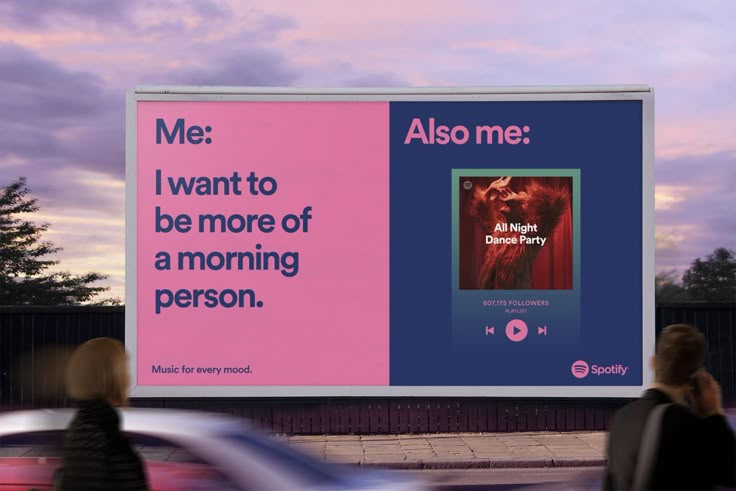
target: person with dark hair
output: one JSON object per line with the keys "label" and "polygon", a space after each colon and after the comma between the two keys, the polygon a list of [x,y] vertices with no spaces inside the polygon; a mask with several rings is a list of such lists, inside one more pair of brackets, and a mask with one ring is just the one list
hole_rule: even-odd
{"label": "person with dark hair", "polygon": [[129,387],[128,356],[122,342],[111,338],[96,338],[81,345],[74,353],[69,362],[67,373],[67,388],[69,396],[79,404],[79,408],[65,435],[63,451],[63,464],[54,479],[54,489],[62,491],[93,491],[112,490],[145,491],[149,490],[142,460],[122,433],[120,418],[116,407],[127,405]]}
{"label": "person with dark hair", "polygon": [[617,411],[610,425],[608,447],[608,461],[604,485],[604,490],[704,490],[736,486],[736,437],[725,416],[720,385],[705,369],[705,338],[699,330],[691,325],[670,325],[663,330],[658,340],[655,355],[651,361],[655,377],[654,385],[640,398]]}

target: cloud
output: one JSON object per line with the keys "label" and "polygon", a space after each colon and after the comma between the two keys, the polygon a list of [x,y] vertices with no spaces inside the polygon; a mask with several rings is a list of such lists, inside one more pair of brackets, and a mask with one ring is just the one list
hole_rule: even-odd
{"label": "cloud", "polygon": [[[694,259],[710,254],[718,247],[734,248],[736,244],[736,215],[733,211],[733,205],[736,201],[736,175],[733,171],[736,166],[736,152],[718,152],[704,155],[692,155],[669,159],[658,159],[656,166],[657,194],[660,198],[656,214],[657,238],[657,267],[661,270],[674,269],[685,270]],[[667,196],[662,203],[661,196]]]}
{"label": "cloud", "polygon": [[655,170],[657,183],[664,185],[676,185],[700,188],[703,194],[711,194],[715,191],[726,191],[732,189],[736,186],[736,175],[733,171],[736,161],[736,152],[724,151],[701,155],[686,155],[675,158],[657,160]]}
{"label": "cloud", "polygon": [[0,16],[6,25],[29,30],[49,29],[62,25],[86,25],[92,28],[105,28],[111,26],[116,26],[131,30],[150,25],[146,20],[157,17],[163,18],[161,25],[179,22],[170,19],[184,19],[182,25],[230,18],[233,12],[228,2],[217,0],[198,0],[191,2],[183,0],[4,0],[0,5]]}
{"label": "cloud", "polygon": [[324,66],[322,72],[328,75],[329,79],[325,82],[325,86],[351,87],[401,87],[407,85],[407,81],[396,74],[385,71],[367,71],[357,66],[353,63],[345,62],[338,62],[328,66]]}
{"label": "cloud", "polygon": [[232,16],[233,12],[229,4],[215,0],[198,0],[195,2],[191,2],[188,6],[193,13],[204,19],[225,19]]}
{"label": "cloud", "polygon": [[59,121],[64,124],[64,118],[86,116],[110,106],[103,95],[102,80],[94,74],[69,71],[57,64],[40,57],[32,51],[13,44],[5,43],[0,45],[0,88],[5,96],[0,99],[0,119],[32,125],[48,125]]}
{"label": "cloud", "polygon": [[[736,13],[736,4],[651,1],[632,9],[627,3],[573,0],[557,10],[538,0],[492,5],[480,0],[467,0],[461,8],[449,3],[378,0],[363,10],[334,0],[251,2],[208,0],[0,0],[0,38],[16,44],[0,44],[0,176],[3,182],[25,174],[52,221],[52,228],[71,261],[103,256],[95,247],[104,242],[109,264],[119,264],[124,256],[119,219],[123,212],[120,189],[102,186],[102,180],[121,184],[124,170],[124,91],[140,84],[288,86],[525,85],[647,83],[656,87],[657,137],[657,268],[681,268],[719,246],[735,244],[733,212],[736,148],[730,131],[736,124],[736,99],[730,96],[736,77],[736,41],[730,20]],[[80,223],[98,224],[107,216],[112,228],[99,238],[94,226],[80,227]]]}
{"label": "cloud", "polygon": [[182,85],[254,86],[286,86],[291,85],[299,78],[299,70],[288,62],[284,56],[275,51],[250,49],[235,52],[217,57],[212,60],[197,64],[197,67],[188,67],[177,70],[172,70],[160,77],[167,83]]}
{"label": "cloud", "polygon": [[340,60],[320,60],[315,62],[305,63],[299,81],[299,85],[310,87],[401,87],[409,85],[406,79],[394,73],[387,71],[376,71],[366,70],[356,64]]}
{"label": "cloud", "polygon": [[26,162],[26,173],[37,175],[51,168],[87,168],[123,176],[123,163],[124,98],[109,88],[104,80],[95,74],[69,70],[58,64],[40,57],[34,52],[12,44],[0,44],[0,90],[4,94],[0,101],[0,131],[5,136],[0,143],[0,159],[16,158]]}
{"label": "cloud", "polygon": [[686,199],[690,188],[687,186],[679,185],[657,184],[655,192],[655,211],[661,211],[670,210],[679,203]]}
{"label": "cloud", "polygon": [[[108,174],[92,170],[65,168],[50,168],[42,175],[27,175],[27,186],[32,196],[38,198],[42,214],[46,216],[62,217],[70,223],[78,219],[71,210],[86,210],[107,215],[110,223],[121,224],[124,211],[122,207],[124,203],[124,178],[111,178]],[[52,219],[50,223],[56,223]]]}
{"label": "cloud", "polygon": [[93,21],[99,23],[126,23],[130,21],[133,8],[142,2],[138,0],[114,1],[84,0],[6,0],[0,4],[0,16],[16,26],[28,28],[43,28],[51,22],[60,18],[68,21],[72,20]]}
{"label": "cloud", "polygon": [[298,27],[298,24],[293,17],[289,16],[272,14],[266,13],[262,13],[258,18],[256,25],[258,32],[277,33],[293,29]]}

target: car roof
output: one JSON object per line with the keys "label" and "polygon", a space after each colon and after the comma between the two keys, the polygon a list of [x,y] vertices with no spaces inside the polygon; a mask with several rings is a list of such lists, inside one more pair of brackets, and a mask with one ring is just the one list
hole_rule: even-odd
{"label": "car roof", "polygon": [[[121,410],[121,423],[124,431],[157,434],[171,434],[194,437],[207,435],[240,432],[251,428],[247,423],[233,418],[201,411],[193,411],[166,409],[128,408]],[[14,411],[0,414],[0,436],[22,432],[47,431],[54,431],[66,429],[76,413],[76,409],[39,409],[37,410]]]}

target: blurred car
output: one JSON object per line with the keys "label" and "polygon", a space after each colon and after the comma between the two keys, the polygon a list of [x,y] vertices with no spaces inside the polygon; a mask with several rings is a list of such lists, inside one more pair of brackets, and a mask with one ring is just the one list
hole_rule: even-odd
{"label": "blurred car", "polygon": [[[258,432],[239,420],[207,413],[169,410],[123,409],[122,429],[143,457],[153,491],[216,490],[220,491],[251,490],[379,490],[412,491],[427,488],[413,476],[328,463],[290,448],[287,444]],[[50,490],[54,473],[61,464],[61,450],[64,432],[74,416],[74,410],[20,411],[0,414],[0,491]]]}

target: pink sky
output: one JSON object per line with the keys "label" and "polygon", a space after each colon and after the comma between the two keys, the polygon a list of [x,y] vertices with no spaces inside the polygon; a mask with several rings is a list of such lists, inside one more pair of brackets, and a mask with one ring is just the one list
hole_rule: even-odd
{"label": "pink sky", "polygon": [[733,32],[736,4],[731,2],[647,1],[488,2],[389,1],[349,2],[334,0],[289,1],[141,0],[98,2],[90,0],[6,0],[0,4],[0,86],[4,95],[0,103],[0,181],[3,185],[24,174],[42,207],[41,217],[52,224],[48,237],[66,249],[60,256],[64,268],[78,273],[93,270],[110,274],[111,295],[124,297],[124,93],[128,87],[144,84],[315,86],[447,86],[647,84],[656,88],[657,269],[681,269],[720,246],[736,248],[736,215],[732,210],[736,197],[736,144],[731,134],[736,125],[736,36]]}

